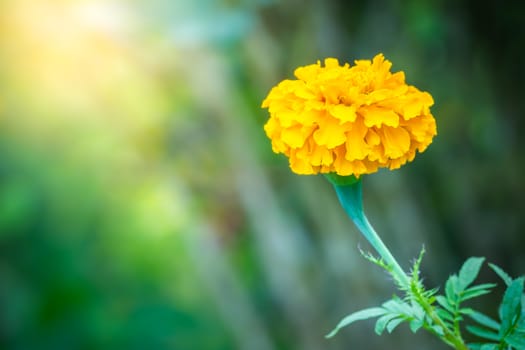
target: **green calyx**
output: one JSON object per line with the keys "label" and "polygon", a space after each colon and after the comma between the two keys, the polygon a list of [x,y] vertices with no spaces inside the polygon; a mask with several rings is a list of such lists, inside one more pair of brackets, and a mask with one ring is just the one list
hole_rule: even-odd
{"label": "green calyx", "polygon": [[351,185],[356,183],[360,180],[359,179],[353,175],[347,176],[343,176],[339,175],[336,173],[328,173],[323,175],[334,185],[337,186],[342,186]]}

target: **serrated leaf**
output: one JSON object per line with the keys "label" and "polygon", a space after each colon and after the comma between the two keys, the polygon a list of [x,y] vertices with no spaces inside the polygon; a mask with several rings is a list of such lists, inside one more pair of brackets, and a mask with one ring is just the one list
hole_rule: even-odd
{"label": "serrated leaf", "polygon": [[388,333],[392,333],[393,330],[406,319],[403,318],[398,318],[391,320],[387,325],[387,331]]}
{"label": "serrated leaf", "polygon": [[445,333],[444,332],[442,327],[438,325],[435,325],[430,328],[439,335],[441,336]]}
{"label": "serrated leaf", "polygon": [[485,283],[483,284],[475,285],[475,286],[468,288],[464,291],[464,293],[468,292],[473,291],[484,289],[488,289],[496,287],[498,285],[495,283]]}
{"label": "serrated leaf", "polygon": [[382,316],[376,321],[375,328],[375,333],[379,335],[381,335],[384,331],[389,322],[398,317],[400,316],[397,314],[390,313]]}
{"label": "serrated leaf", "polygon": [[458,279],[457,275],[451,275],[446,282],[445,287],[445,293],[446,297],[452,305],[454,303],[457,297],[458,286]]}
{"label": "serrated leaf", "polygon": [[392,299],[385,302],[382,306],[383,308],[391,312],[405,315],[410,316],[413,312],[411,306],[408,304],[399,299]]}
{"label": "serrated leaf", "polygon": [[420,319],[412,319],[409,324],[410,330],[414,333],[416,333],[422,326],[423,328],[424,322]]}
{"label": "serrated leaf", "polygon": [[497,350],[499,346],[499,344],[489,343],[469,343],[468,345],[468,349],[473,350]]}
{"label": "serrated leaf", "polygon": [[374,307],[372,308],[364,309],[351,314],[342,319],[332,332],[325,336],[328,338],[333,337],[340,329],[353,323],[360,320],[364,320],[384,315],[387,311],[382,308],[378,307]]}
{"label": "serrated leaf", "polygon": [[481,345],[480,350],[496,350],[500,347],[498,346],[500,345],[491,343],[492,344],[485,344]]}
{"label": "serrated leaf", "polygon": [[498,274],[498,275],[505,283],[508,287],[512,282],[512,278],[502,269],[496,265],[491,263],[489,263],[489,267]]}
{"label": "serrated leaf", "polygon": [[436,311],[439,317],[446,321],[454,322],[454,317],[451,313],[444,309],[437,309]]}
{"label": "serrated leaf", "polygon": [[417,319],[423,320],[421,319],[423,319],[425,315],[425,311],[424,310],[420,305],[415,302],[412,302],[412,304],[413,316]]}
{"label": "serrated leaf", "polygon": [[506,334],[512,327],[514,323],[521,313],[521,298],[523,293],[524,287],[524,277],[513,280],[506,290],[501,304],[499,310],[499,314],[501,321],[500,335]]}
{"label": "serrated leaf", "polygon": [[475,326],[467,326],[466,329],[471,333],[479,337],[491,340],[498,341],[500,340],[500,336],[494,332],[490,330],[483,328]]}
{"label": "serrated leaf", "polygon": [[474,311],[470,313],[467,315],[475,321],[482,325],[495,330],[499,330],[500,326],[500,324],[496,321],[490,317],[480,312]]}
{"label": "serrated leaf", "polygon": [[518,349],[519,350],[525,349],[525,334],[521,333],[523,334],[513,334],[504,338],[504,341],[508,344]]}
{"label": "serrated leaf", "polygon": [[496,286],[496,284],[490,284],[491,286],[487,288],[482,288],[477,289],[471,288],[473,289],[468,289],[461,294],[460,298],[460,302],[462,302],[479,296],[487,294],[491,292],[488,288],[492,288]]}
{"label": "serrated leaf", "polygon": [[[525,312],[522,312],[522,313],[518,322],[517,323],[516,329],[521,332],[524,332],[525,334]],[[522,307],[523,305],[523,298],[522,300]]]}
{"label": "serrated leaf", "polygon": [[439,296],[436,296],[436,300],[438,303],[440,305],[445,309],[451,313],[453,314],[454,312],[454,308],[451,304],[450,306],[448,299],[441,295],[437,295]]}
{"label": "serrated leaf", "polygon": [[518,335],[523,337],[524,339],[525,337],[525,330],[521,329],[518,329],[516,328],[514,329],[512,334],[514,335]]}
{"label": "serrated leaf", "polygon": [[467,315],[468,315],[475,311],[474,310],[470,308],[463,308],[457,311],[462,314]]}
{"label": "serrated leaf", "polygon": [[481,267],[485,258],[483,257],[472,257],[467,259],[461,268],[458,277],[458,292],[465,290],[477,277],[479,273]]}
{"label": "serrated leaf", "polygon": [[434,289],[426,290],[425,290],[423,294],[426,298],[430,298],[436,294],[439,290],[438,288],[432,288]]}

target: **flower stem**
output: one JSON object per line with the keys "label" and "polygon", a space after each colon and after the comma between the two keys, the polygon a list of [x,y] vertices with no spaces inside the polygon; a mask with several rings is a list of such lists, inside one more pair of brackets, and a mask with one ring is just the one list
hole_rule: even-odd
{"label": "flower stem", "polygon": [[340,202],[346,212],[363,235],[379,254],[387,265],[392,269],[392,273],[397,283],[405,290],[410,289],[410,279],[393,256],[369,222],[364,213],[362,202],[362,190],[361,179],[351,184],[343,185],[333,184]]}
{"label": "flower stem", "polygon": [[443,330],[443,334],[437,333],[434,329],[429,329],[430,332],[434,334],[447,344],[456,349],[457,350],[468,350],[468,348],[461,336],[448,328],[444,321],[439,317],[434,308],[428,301],[425,297],[418,292],[415,296],[415,298],[418,303],[423,309],[430,319]]}

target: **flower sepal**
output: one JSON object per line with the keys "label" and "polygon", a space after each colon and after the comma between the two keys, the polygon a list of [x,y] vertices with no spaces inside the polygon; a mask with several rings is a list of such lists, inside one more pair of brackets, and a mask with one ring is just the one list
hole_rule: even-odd
{"label": "flower sepal", "polygon": [[343,176],[336,174],[338,173],[331,172],[333,173],[328,173],[322,174],[335,186],[343,186],[352,185],[358,182],[360,179],[354,176],[355,175]]}

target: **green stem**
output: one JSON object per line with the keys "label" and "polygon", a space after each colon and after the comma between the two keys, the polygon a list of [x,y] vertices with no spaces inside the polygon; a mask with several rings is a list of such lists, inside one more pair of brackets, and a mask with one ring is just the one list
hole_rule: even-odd
{"label": "green stem", "polygon": [[412,288],[412,291],[418,304],[422,307],[425,312],[432,320],[434,324],[440,326],[443,330],[443,335],[441,335],[432,329],[428,329],[433,333],[442,340],[449,345],[453,347],[457,350],[469,350],[465,343],[460,334],[456,334],[454,331],[450,330],[441,318],[437,314],[434,308],[428,301],[420,292],[417,288]]}
{"label": "green stem", "polygon": [[369,222],[364,213],[362,202],[362,190],[361,179],[351,184],[339,185],[333,183],[340,202],[346,212],[360,231],[368,241],[380,255],[385,263],[392,269],[392,273],[397,282],[405,290],[410,289],[410,279],[393,256]]}
{"label": "green stem", "polygon": [[[411,279],[404,271],[369,222],[364,212],[362,202],[362,185],[360,179],[339,177],[335,176],[327,176],[334,186],[341,205],[363,235],[379,254],[389,268],[392,275],[401,288],[407,293],[414,292],[411,283]],[[450,345],[458,350],[469,350],[460,335],[449,329],[443,320],[439,317],[434,308],[427,299],[417,290],[415,294],[416,300],[432,320],[434,324],[440,326],[443,330],[443,335],[439,337]]]}

